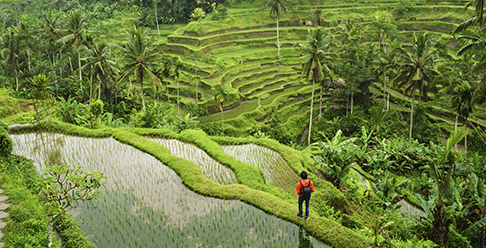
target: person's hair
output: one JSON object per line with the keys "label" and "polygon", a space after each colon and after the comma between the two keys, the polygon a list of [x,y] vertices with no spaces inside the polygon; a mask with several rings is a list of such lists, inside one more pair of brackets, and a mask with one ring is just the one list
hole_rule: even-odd
{"label": "person's hair", "polygon": [[300,174],[301,178],[303,179],[307,179],[308,176],[306,172],[304,171],[303,170]]}

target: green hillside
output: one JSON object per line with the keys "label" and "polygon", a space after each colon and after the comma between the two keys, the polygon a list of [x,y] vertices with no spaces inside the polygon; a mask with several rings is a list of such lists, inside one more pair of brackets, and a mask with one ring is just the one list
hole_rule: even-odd
{"label": "green hillside", "polygon": [[[486,116],[486,56],[482,2],[455,1],[373,0],[290,1],[160,0],[136,1],[42,0],[24,1],[0,1],[0,146],[0,185],[12,199],[3,241],[12,246],[50,244],[52,227],[63,234],[53,240],[54,247],[76,247],[76,238],[87,244],[81,247],[104,246],[148,247],[157,244],[185,247],[252,247],[287,244],[314,247],[484,247],[486,230],[485,182]],[[104,170],[108,181],[98,200],[84,202],[71,213],[81,229],[70,219],[55,219],[66,214],[66,205],[44,196],[45,191],[60,188],[61,181],[48,182],[39,177],[8,184],[9,178],[21,178],[41,164],[49,168],[55,163],[66,163],[73,153],[78,160],[69,161]],[[316,188],[310,207],[311,220],[296,217],[295,182],[302,171],[307,171]],[[43,237],[32,235],[23,205],[30,200],[40,201],[46,206],[39,215]],[[21,185],[23,194],[40,195],[35,198],[17,197],[13,186]],[[33,164],[11,155],[12,151],[32,159]],[[70,221],[65,229],[56,221]],[[173,186],[186,193],[179,197]],[[11,228],[18,225],[21,230],[17,234]],[[75,229],[73,237],[69,237],[70,227]]]}

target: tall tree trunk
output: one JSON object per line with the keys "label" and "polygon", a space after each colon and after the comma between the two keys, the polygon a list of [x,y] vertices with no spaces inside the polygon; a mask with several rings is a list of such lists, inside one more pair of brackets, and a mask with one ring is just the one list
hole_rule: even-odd
{"label": "tall tree trunk", "polygon": [[412,139],[412,133],[413,119],[414,107],[414,103],[415,89],[413,89],[412,96],[411,112],[410,115],[410,122],[409,135],[409,139]]}
{"label": "tall tree trunk", "polygon": [[391,85],[392,81],[390,81],[388,85],[387,101],[387,108],[385,109],[389,110],[390,97]]}
{"label": "tall tree trunk", "polygon": [[142,105],[144,109],[145,107],[144,95],[143,88],[143,71],[139,73],[140,77],[141,93],[142,101]]}
{"label": "tall tree trunk", "polygon": [[278,55],[280,58],[280,50],[279,35],[279,19],[277,16],[277,41]]}
{"label": "tall tree trunk", "polygon": [[79,73],[80,81],[82,81],[82,76],[81,65],[80,54],[78,50],[78,63]]}
{"label": "tall tree trunk", "polygon": [[27,62],[28,68],[29,73],[31,70],[31,63],[30,52],[31,51],[27,50],[28,64]]}
{"label": "tall tree trunk", "polygon": [[314,77],[312,81],[312,91],[311,98],[310,115],[309,126],[308,141],[308,145],[310,145],[311,137],[311,131],[312,125],[313,113],[314,95],[315,87],[315,83],[317,75],[315,71],[313,77]]}
{"label": "tall tree trunk", "polygon": [[15,73],[16,86],[16,90],[17,92],[19,88],[18,77],[17,73]]}
{"label": "tall tree trunk", "polygon": [[350,106],[350,113],[352,116],[353,112],[354,98],[354,81],[351,86],[352,92],[351,90]]}
{"label": "tall tree trunk", "polygon": [[6,81],[5,70],[2,76],[3,82],[3,87],[5,90],[6,86]]}
{"label": "tall tree trunk", "polygon": [[[454,131],[457,131],[458,121],[459,114],[456,114],[455,122]],[[457,142],[454,146],[454,150],[457,150]]]}
{"label": "tall tree trunk", "polygon": [[157,7],[157,2],[154,0],[154,7],[156,22],[158,34],[160,35],[159,22],[158,22]]}
{"label": "tall tree trunk", "polygon": [[196,69],[196,93],[195,98],[196,104],[196,108],[198,108],[198,77],[197,75],[198,69]]}
{"label": "tall tree trunk", "polygon": [[434,219],[432,224],[433,228],[432,233],[435,240],[434,240],[439,246],[440,247],[448,248],[450,246],[449,241],[449,226],[450,224],[447,218],[447,215],[444,207],[443,204],[440,204],[434,208],[432,212]]}
{"label": "tall tree trunk", "polygon": [[98,100],[100,100],[101,93],[101,89],[102,85],[101,75],[98,77],[100,77],[99,79],[99,83],[98,87],[99,85],[98,94]]}
{"label": "tall tree trunk", "polygon": [[320,98],[319,113],[318,122],[320,122],[322,113],[322,103],[323,87],[321,83],[320,87],[321,85],[320,90]]}
{"label": "tall tree trunk", "polygon": [[468,147],[467,136],[468,136],[467,133],[467,126],[468,128],[467,122],[467,118],[465,118],[465,127],[466,133],[464,138],[465,144],[465,154],[467,154]]}
{"label": "tall tree trunk", "polygon": [[384,81],[383,90],[383,100],[386,101],[386,73],[384,73],[383,76],[384,80],[382,81]]}
{"label": "tall tree trunk", "polygon": [[222,124],[222,133],[224,137],[224,117],[223,113],[224,113],[223,107],[223,103],[220,103],[221,116]]}
{"label": "tall tree trunk", "polygon": [[177,79],[177,99],[178,111],[178,115],[180,115],[180,100],[179,96],[180,98],[179,91],[179,76]]}
{"label": "tall tree trunk", "polygon": [[91,77],[90,84],[90,89],[89,93],[90,92],[89,97],[89,101],[91,104],[92,100],[92,96],[93,86],[93,82],[91,81],[93,81]]}
{"label": "tall tree trunk", "polygon": [[72,73],[74,71],[71,58],[72,57],[68,57],[71,71]]}

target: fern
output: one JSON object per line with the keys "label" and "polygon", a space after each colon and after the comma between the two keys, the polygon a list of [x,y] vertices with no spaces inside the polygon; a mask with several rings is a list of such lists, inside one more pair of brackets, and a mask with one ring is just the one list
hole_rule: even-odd
{"label": "fern", "polygon": [[473,224],[464,230],[461,234],[462,235],[466,237],[471,238],[476,237],[476,236],[480,231],[480,229],[486,226],[486,217],[478,221]]}

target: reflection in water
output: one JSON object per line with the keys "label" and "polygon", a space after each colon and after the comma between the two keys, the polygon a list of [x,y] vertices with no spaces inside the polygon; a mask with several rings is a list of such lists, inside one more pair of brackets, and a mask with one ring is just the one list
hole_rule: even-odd
{"label": "reflection in water", "polygon": [[[14,141],[14,153],[34,160],[38,170],[45,167],[51,161],[73,164],[78,164],[85,169],[102,171],[107,177],[105,190],[101,190],[99,199],[81,204],[71,214],[75,216],[87,237],[99,247],[296,247],[299,243],[299,227],[239,201],[217,199],[198,195],[184,186],[179,176],[172,170],[153,157],[130,146],[122,144],[113,139],[98,139],[74,137],[56,134],[25,134],[11,136]],[[312,247],[328,247],[328,246],[311,237]]]}
{"label": "reflection in water", "polygon": [[222,146],[223,150],[229,155],[245,163],[250,164],[262,169],[266,183],[272,185],[282,188],[293,197],[295,194],[295,183],[299,181],[299,176],[289,167],[287,163],[280,155],[280,154],[270,149],[253,144],[247,144],[245,145]]}
{"label": "reflection in water", "polygon": [[236,176],[232,170],[222,165],[218,162],[212,158],[202,150],[191,144],[184,143],[180,141],[172,139],[171,140],[163,139],[149,139],[154,142],[162,145],[169,149],[169,150],[173,156],[180,157],[188,160],[192,162],[198,166],[206,177],[220,184],[234,184],[238,183]]}
{"label": "reflection in water", "polygon": [[311,238],[309,234],[308,236],[307,233],[301,228],[299,228],[299,243],[298,247],[301,248],[309,248],[313,247],[311,242]]}

